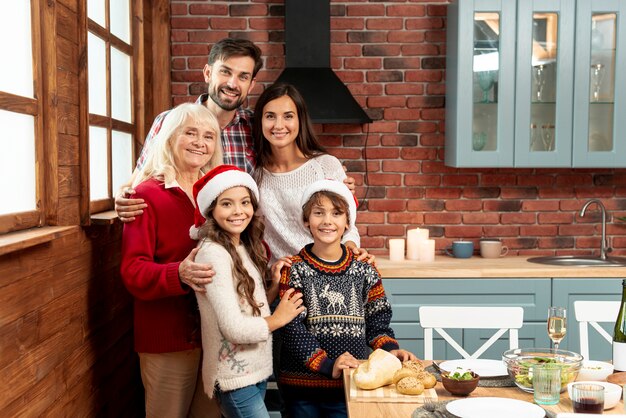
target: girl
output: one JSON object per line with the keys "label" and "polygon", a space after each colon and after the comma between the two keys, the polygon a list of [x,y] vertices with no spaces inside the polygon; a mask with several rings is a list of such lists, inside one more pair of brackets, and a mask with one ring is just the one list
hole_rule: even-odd
{"label": "girl", "polygon": [[216,395],[223,415],[227,417],[269,417],[264,401],[267,378],[272,374],[272,345],[271,332],[285,325],[303,311],[301,295],[293,295],[293,290],[286,292],[274,313],[270,314],[268,299],[273,300],[278,291],[278,275],[268,287],[264,279],[267,268],[267,256],[262,240],[264,226],[257,214],[258,190],[252,177],[234,166],[224,165],[212,170],[194,185],[194,196],[196,200],[196,221],[191,233],[201,239],[195,262],[212,264],[215,274],[213,283],[206,285],[207,293],[196,293],[200,311],[204,356],[202,374],[207,394],[211,396]]}

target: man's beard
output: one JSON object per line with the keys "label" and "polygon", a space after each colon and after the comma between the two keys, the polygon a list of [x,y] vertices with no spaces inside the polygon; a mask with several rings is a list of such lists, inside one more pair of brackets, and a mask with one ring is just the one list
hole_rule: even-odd
{"label": "man's beard", "polygon": [[230,101],[226,101],[222,100],[219,95],[221,90],[230,91],[234,91],[223,86],[219,86],[219,87],[209,92],[209,96],[218,106],[224,110],[229,111],[236,109],[243,104],[245,98],[242,97],[239,92],[239,97],[235,102]]}

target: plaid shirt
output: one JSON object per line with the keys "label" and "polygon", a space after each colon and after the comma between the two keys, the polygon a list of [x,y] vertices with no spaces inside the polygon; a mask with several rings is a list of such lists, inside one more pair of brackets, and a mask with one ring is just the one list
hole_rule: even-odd
{"label": "plaid shirt", "polygon": [[[251,132],[253,112],[249,109],[245,109],[240,107],[237,110],[233,119],[221,132],[221,136],[224,158],[224,164],[234,165],[252,174],[255,164],[255,156],[253,148],[253,141]],[[156,117],[150,130],[145,139],[143,147],[137,162],[137,168],[141,168],[145,162],[146,157],[154,138],[161,128],[164,119],[170,110],[163,112]],[[196,100],[196,103],[202,104],[208,100],[208,94],[205,93]]]}

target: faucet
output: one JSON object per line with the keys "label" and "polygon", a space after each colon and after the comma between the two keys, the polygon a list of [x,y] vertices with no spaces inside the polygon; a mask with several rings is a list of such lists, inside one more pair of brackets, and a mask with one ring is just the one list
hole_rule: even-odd
{"label": "faucet", "polygon": [[584,217],[588,206],[594,203],[598,206],[602,213],[602,223],[601,238],[600,259],[606,260],[606,253],[611,251],[611,248],[609,248],[606,236],[606,209],[602,202],[598,199],[591,199],[584,204],[580,212],[580,217]]}

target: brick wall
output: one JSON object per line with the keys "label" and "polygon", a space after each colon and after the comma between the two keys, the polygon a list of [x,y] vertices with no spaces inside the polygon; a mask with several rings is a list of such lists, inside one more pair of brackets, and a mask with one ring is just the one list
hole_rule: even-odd
{"label": "brick wall", "polygon": [[[375,122],[368,125],[317,125],[322,141],[334,155],[341,159],[357,182],[361,203],[358,221],[363,246],[378,254],[384,254],[388,237],[404,236],[408,228],[426,226],[437,240],[438,250],[459,238],[477,240],[482,237],[502,237],[514,254],[588,253],[600,247],[599,212],[592,211],[582,220],[576,214],[588,198],[601,198],[613,216],[626,216],[626,170],[556,169],[458,169],[444,166],[445,104],[445,46],[447,1],[396,0],[392,1],[333,1],[331,5],[331,66]],[[265,54],[265,62],[249,104],[253,105],[256,95],[277,78],[284,66],[284,5],[278,0],[200,1],[171,0],[172,54],[172,91],[174,104],[187,101],[206,91],[201,72],[211,43],[227,36],[248,38],[258,44]],[[626,226],[610,220],[606,230],[616,254],[626,254]]]}

